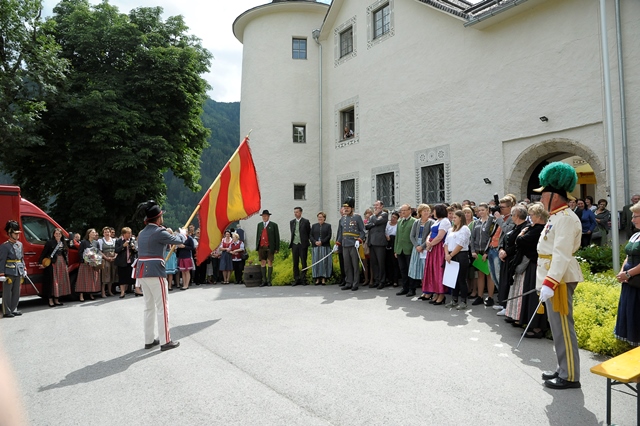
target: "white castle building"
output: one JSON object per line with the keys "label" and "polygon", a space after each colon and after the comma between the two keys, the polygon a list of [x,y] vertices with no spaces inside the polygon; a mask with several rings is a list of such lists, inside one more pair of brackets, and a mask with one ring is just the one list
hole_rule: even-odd
{"label": "white castle building", "polygon": [[[640,180],[633,158],[639,158],[640,148],[640,1],[621,0],[618,15],[615,0],[606,0],[607,48],[603,49],[599,0],[335,0],[329,5],[313,1],[274,1],[245,11],[233,24],[234,34],[243,45],[241,112],[241,135],[252,129],[251,145],[260,181],[263,207],[271,211],[284,239],[289,239],[288,221],[293,218],[293,208],[300,205],[313,224],[317,211],[324,210],[336,228],[340,203],[348,194],[356,198],[356,211],[361,212],[380,198],[390,210],[401,205],[469,200],[488,201],[496,194],[514,193],[519,198],[531,197],[539,170],[549,161],[566,161],[576,166],[580,179],[574,195],[608,199],[611,185],[616,185],[619,203],[610,210],[620,209],[631,193],[640,191]],[[609,179],[603,54],[608,51],[617,180]],[[259,215],[244,222],[252,249]],[[618,63],[623,63],[623,85]]]}

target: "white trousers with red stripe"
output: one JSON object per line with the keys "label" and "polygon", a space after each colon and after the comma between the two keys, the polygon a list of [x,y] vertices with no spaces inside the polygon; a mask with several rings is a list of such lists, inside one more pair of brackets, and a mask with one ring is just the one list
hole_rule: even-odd
{"label": "white trousers with red stripe", "polygon": [[168,287],[166,278],[160,277],[150,277],[146,278],[139,278],[138,281],[142,288],[145,305],[144,316],[144,324],[145,344],[151,344],[155,338],[155,323],[157,315],[158,333],[160,344],[163,345],[171,341],[169,326],[168,291]]}

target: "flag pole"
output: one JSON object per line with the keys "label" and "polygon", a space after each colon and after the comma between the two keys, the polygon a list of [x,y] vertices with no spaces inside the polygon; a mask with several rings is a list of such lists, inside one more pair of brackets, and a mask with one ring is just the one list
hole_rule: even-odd
{"label": "flag pole", "polygon": [[[220,172],[207,191],[205,193],[198,204],[196,206],[193,212],[187,221],[183,228],[187,229],[196,215],[199,211],[201,207],[200,204],[214,186],[220,179]],[[172,253],[175,251],[175,245],[172,245],[170,250],[165,258],[165,262],[167,262]],[[252,131],[252,128],[247,135],[241,143],[248,139]],[[230,158],[234,157],[240,148],[240,144],[234,153]]]}

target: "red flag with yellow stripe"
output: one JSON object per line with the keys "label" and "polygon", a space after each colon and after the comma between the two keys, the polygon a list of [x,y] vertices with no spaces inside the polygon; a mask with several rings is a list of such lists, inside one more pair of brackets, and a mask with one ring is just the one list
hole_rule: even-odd
{"label": "red flag with yellow stripe", "polygon": [[199,204],[200,241],[197,250],[197,258],[200,263],[208,258],[210,254],[221,242],[224,232],[231,222],[247,218],[258,212],[261,204],[261,200],[257,175],[247,137],[245,138],[203,197]]}

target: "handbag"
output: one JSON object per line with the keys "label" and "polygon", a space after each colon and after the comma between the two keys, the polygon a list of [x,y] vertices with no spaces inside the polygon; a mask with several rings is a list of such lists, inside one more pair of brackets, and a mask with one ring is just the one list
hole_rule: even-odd
{"label": "handbag", "polygon": [[637,275],[633,276],[627,281],[626,282],[628,285],[634,288],[640,288],[640,275]]}

